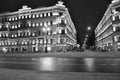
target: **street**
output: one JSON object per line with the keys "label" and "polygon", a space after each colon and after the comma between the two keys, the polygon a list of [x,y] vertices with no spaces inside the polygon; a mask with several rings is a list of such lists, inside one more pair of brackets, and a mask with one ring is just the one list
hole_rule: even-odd
{"label": "street", "polygon": [[[35,74],[40,74],[36,72],[40,72],[42,74],[47,74],[52,75],[57,79],[55,80],[59,80],[58,77],[55,77],[58,74],[62,76],[63,76],[62,73],[65,74],[69,75],[72,73],[70,72],[75,73],[71,76],[76,76],[74,80],[77,80],[77,77],[79,76],[87,73],[88,76],[92,76],[92,79],[89,80],[94,80],[94,78],[96,79],[100,80],[106,78],[106,77],[96,78],[93,75],[93,74],[98,75],[96,74],[100,74],[99,77],[101,76],[101,72],[103,76],[105,76],[107,73],[107,79],[111,77],[108,75],[112,75],[112,76],[111,80],[113,80],[112,78],[114,77],[114,80],[118,80],[120,79],[120,77],[118,77],[118,75],[120,72],[120,58],[112,57],[107,57],[107,58],[103,56],[101,57],[99,56],[97,57],[93,55],[91,58],[87,56],[86,58],[84,55],[79,57],[67,56],[69,57],[55,57],[55,54],[52,58],[52,56],[44,57],[45,56],[39,57],[13,57],[15,56],[11,57],[12,56],[4,57],[2,56],[0,59],[0,67],[4,74],[10,75],[10,73],[3,72],[9,69],[10,72],[15,71],[14,75],[15,74],[17,69],[18,73],[21,71],[25,71],[26,73],[26,69],[27,70],[32,72],[29,74],[33,74],[33,70]],[[85,51],[84,53],[86,52],[86,54],[92,54],[93,52],[94,51]],[[30,79],[26,76],[23,76],[27,79],[26,80]],[[82,80],[88,80],[88,78],[86,78]],[[78,55],[78,53],[73,53],[75,55],[76,54]],[[3,74],[0,71],[0,73],[2,76]],[[67,80],[68,78],[64,79],[61,80]],[[52,80],[50,77],[48,80]],[[79,52],[79,54],[82,53],[84,52]],[[95,53],[98,54],[97,52],[94,52],[95,55]],[[68,54],[68,53],[64,53],[64,54]],[[58,56],[60,54],[59,52]],[[62,56],[63,53],[61,53]],[[71,53],[69,53],[69,54],[73,54]],[[20,76],[19,74],[18,78]],[[9,77],[13,78],[10,76],[9,76]],[[36,80],[36,78],[33,79]],[[9,79],[4,79],[7,80]],[[39,79],[41,79],[40,77]],[[70,79],[72,80],[72,78]],[[81,77],[80,79],[82,79]],[[2,80],[1,78],[0,80]],[[54,72],[54,75],[53,74]]]}

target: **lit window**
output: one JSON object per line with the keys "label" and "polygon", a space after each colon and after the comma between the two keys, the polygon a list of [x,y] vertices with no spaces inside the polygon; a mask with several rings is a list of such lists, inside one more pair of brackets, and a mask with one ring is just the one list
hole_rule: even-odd
{"label": "lit window", "polygon": [[64,19],[65,25],[67,23],[66,19],[65,21]]}
{"label": "lit window", "polygon": [[14,18],[11,19],[14,20]]}
{"label": "lit window", "polygon": [[32,44],[35,44],[35,40],[34,41],[33,39]]}
{"label": "lit window", "polygon": [[42,26],[42,22],[40,22],[40,26]]}
{"label": "lit window", "polygon": [[50,13],[48,13],[48,16],[50,16]]}
{"label": "lit window", "polygon": [[119,41],[118,40],[116,35],[114,38],[115,42]]}
{"label": "lit window", "polygon": [[9,27],[7,23],[6,28],[8,28]]}
{"label": "lit window", "polygon": [[46,17],[46,13],[44,13],[44,17]]}
{"label": "lit window", "polygon": [[12,45],[14,45],[14,42],[12,42]]}
{"label": "lit window", "polygon": [[115,21],[115,16],[112,17],[113,21]]}
{"label": "lit window", "polygon": [[0,24],[0,28],[2,28],[2,24]]}
{"label": "lit window", "polygon": [[16,33],[15,36],[16,37],[17,37]]}
{"label": "lit window", "polygon": [[17,45],[17,42],[13,43],[16,45]]}
{"label": "lit window", "polygon": [[31,18],[31,15],[29,15],[29,18]]}
{"label": "lit window", "polygon": [[120,43],[117,43],[117,45],[120,45]]}
{"label": "lit window", "polygon": [[28,25],[31,26],[31,22],[29,22]]}
{"label": "lit window", "polygon": [[2,45],[4,45],[4,42],[2,42]]}
{"label": "lit window", "polygon": [[17,28],[17,25],[14,27]]}
{"label": "lit window", "polygon": [[21,19],[21,16],[19,16],[19,19]]}
{"label": "lit window", "polygon": [[32,33],[32,36],[35,36],[35,33]]}
{"label": "lit window", "polygon": [[50,43],[50,39],[48,39],[48,43]]}
{"label": "lit window", "polygon": [[33,23],[32,26],[35,27],[35,23]]}
{"label": "lit window", "polygon": [[22,19],[24,19],[24,16],[22,16]]}
{"label": "lit window", "polygon": [[61,33],[61,28],[59,31],[60,35]]}
{"label": "lit window", "polygon": [[48,25],[50,25],[50,21],[48,21]]}
{"label": "lit window", "polygon": [[1,33],[0,36],[1,38]]}
{"label": "lit window", "polygon": [[14,35],[11,36],[14,37]]}
{"label": "lit window", "polygon": [[9,18],[9,21],[11,21],[11,18]]}
{"label": "lit window", "polygon": [[41,17],[43,17],[41,13],[40,16]]}
{"label": "lit window", "polygon": [[26,46],[27,45],[27,41],[25,41]]}
{"label": "lit window", "polygon": [[39,14],[37,14],[36,16],[38,19],[39,15]]}
{"label": "lit window", "polygon": [[27,18],[27,15],[25,15],[25,18]]}
{"label": "lit window", "polygon": [[56,16],[60,14],[58,12],[54,12],[53,15]]}
{"label": "lit window", "polygon": [[28,35],[30,36],[31,34],[29,31]]}
{"label": "lit window", "polygon": [[18,27],[20,27],[20,24],[18,24]]}
{"label": "lit window", "polygon": [[35,18],[35,15],[33,15],[33,18]]}
{"label": "lit window", "polygon": [[10,41],[8,41],[8,45],[10,45]]}
{"label": "lit window", "polygon": [[8,37],[8,33],[7,32],[6,37]]}
{"label": "lit window", "polygon": [[44,43],[43,42],[42,38],[41,40],[40,38],[40,44]]}
{"label": "lit window", "polygon": [[116,31],[116,27],[113,27],[113,31]]}
{"label": "lit window", "polygon": [[23,40],[21,44],[23,45],[24,44]]}
{"label": "lit window", "polygon": [[49,35],[52,33],[48,32],[48,36]]}
{"label": "lit window", "polygon": [[17,17],[14,19],[17,20]]}
{"label": "lit window", "polygon": [[44,43],[46,43],[46,40],[44,40]]}
{"label": "lit window", "polygon": [[14,29],[14,26],[12,26],[12,29]]}

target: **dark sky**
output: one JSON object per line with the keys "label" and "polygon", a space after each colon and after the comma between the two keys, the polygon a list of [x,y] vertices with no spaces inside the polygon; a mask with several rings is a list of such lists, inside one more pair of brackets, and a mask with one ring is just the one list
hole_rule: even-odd
{"label": "dark sky", "polygon": [[[88,34],[89,34],[88,45],[92,45],[95,43],[93,43],[95,39],[94,36],[94,32],[93,32],[96,27],[101,19],[107,8],[111,1],[112,0],[62,0],[68,9],[70,13],[72,20],[76,28],[78,34],[77,35],[78,43],[82,44],[85,38],[85,35]],[[58,0],[0,0],[0,13],[5,12],[12,11],[16,11],[22,7],[23,5],[27,5],[32,8],[35,8],[43,6],[51,6],[57,3]],[[86,29],[89,25],[90,26],[92,27],[92,30],[88,32]]]}

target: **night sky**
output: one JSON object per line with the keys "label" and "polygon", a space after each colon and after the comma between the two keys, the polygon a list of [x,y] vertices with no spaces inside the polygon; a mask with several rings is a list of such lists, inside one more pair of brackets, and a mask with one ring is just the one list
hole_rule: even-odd
{"label": "night sky", "polygon": [[[82,44],[84,41],[86,33],[87,35],[88,33],[89,37],[87,44],[90,45],[94,45],[95,36],[94,31],[94,30],[97,26],[102,17],[110,3],[111,3],[112,0],[60,0],[63,1],[66,6],[67,7],[69,11],[73,22],[77,31],[77,37],[78,43]],[[12,11],[17,11],[18,9],[22,8],[23,5],[27,5],[32,8],[42,7],[47,6],[51,6],[56,4],[58,0],[0,0],[0,13]],[[93,27],[91,31],[87,31],[87,29],[85,29],[89,26]]]}

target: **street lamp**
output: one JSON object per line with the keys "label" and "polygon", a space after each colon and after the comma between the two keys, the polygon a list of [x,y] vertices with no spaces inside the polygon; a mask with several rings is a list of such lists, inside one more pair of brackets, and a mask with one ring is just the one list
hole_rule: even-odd
{"label": "street lamp", "polygon": [[85,36],[88,37],[88,35]]}
{"label": "street lamp", "polygon": [[47,35],[50,30],[50,27],[43,27],[43,29],[42,29],[45,34],[45,43],[46,41],[45,48],[45,53],[49,52],[47,50]]}
{"label": "street lamp", "polygon": [[90,31],[91,29],[91,27],[87,27],[87,30]]}

